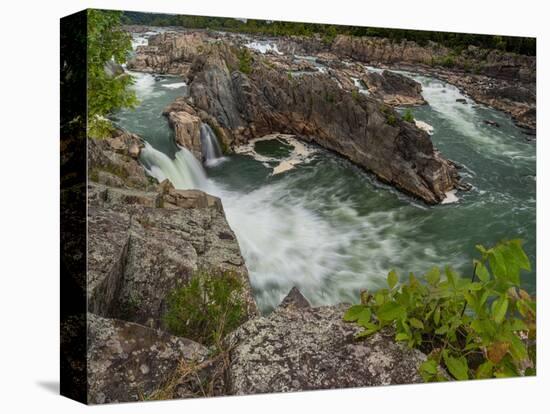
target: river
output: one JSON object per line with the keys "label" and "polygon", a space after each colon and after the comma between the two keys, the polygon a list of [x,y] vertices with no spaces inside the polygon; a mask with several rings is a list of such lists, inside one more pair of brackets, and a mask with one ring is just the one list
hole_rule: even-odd
{"label": "river", "polygon": [[[308,154],[290,170],[274,175],[274,167],[292,154],[292,146],[282,140],[260,141],[255,144],[256,158],[246,154],[231,154],[203,168],[188,151],[177,147],[162,109],[177,97],[185,94],[187,86],[180,77],[134,73],[136,80],[134,87],[141,103],[135,110],[122,110],[113,118],[118,125],[143,137],[148,145],[142,153],[142,162],[151,175],[159,179],[169,178],[178,188],[198,188],[221,197],[229,224],[235,232],[250,274],[251,283],[258,306],[265,313],[273,309],[293,286],[297,286],[311,303],[317,305],[357,301],[360,289],[381,287],[389,270],[396,269],[403,278],[410,272],[421,274],[433,266],[449,265],[469,278],[476,244],[492,245],[504,238],[522,238],[532,265],[532,272],[523,274],[523,281],[528,291],[535,291],[536,211],[536,144],[528,141],[507,115],[477,104],[461,94],[457,88],[436,79],[414,74],[407,74],[420,82],[428,105],[412,108],[414,117],[433,126],[433,142],[444,156],[465,165],[461,172],[473,187],[471,191],[458,193],[459,202],[437,206],[427,206],[385,185],[344,159],[316,146],[307,146]],[[501,127],[488,126],[483,120],[495,120]],[[456,102],[466,98],[466,103]]]}

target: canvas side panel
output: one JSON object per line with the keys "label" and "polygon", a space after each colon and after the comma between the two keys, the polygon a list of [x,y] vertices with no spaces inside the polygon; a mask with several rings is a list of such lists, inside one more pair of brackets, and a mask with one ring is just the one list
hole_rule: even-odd
{"label": "canvas side panel", "polygon": [[61,98],[60,109],[60,193],[61,251],[60,264],[61,273],[60,288],[60,333],[60,391],[62,395],[83,403],[87,402],[86,328],[86,158],[86,59],[87,11],[82,11],[61,19],[60,28],[60,94]]}

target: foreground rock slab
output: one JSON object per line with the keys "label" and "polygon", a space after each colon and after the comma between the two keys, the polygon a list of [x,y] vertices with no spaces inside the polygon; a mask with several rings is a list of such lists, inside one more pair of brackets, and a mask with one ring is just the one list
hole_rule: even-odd
{"label": "foreground rock slab", "polygon": [[199,344],[184,338],[180,338],[133,323],[112,319],[103,318],[93,314],[88,314],[88,349],[89,403],[97,404],[144,400],[160,390],[174,373],[181,362],[195,363],[203,361],[208,356],[208,349]]}
{"label": "foreground rock slab", "polygon": [[358,327],[341,320],[348,305],[311,307],[299,292],[294,288],[280,306],[271,315],[249,321],[242,326],[229,339],[234,345],[228,375],[228,393],[239,395],[261,393],[282,392],[413,383],[423,382],[417,369],[426,358],[425,354],[395,342],[392,332],[382,332],[360,341],[353,339]]}

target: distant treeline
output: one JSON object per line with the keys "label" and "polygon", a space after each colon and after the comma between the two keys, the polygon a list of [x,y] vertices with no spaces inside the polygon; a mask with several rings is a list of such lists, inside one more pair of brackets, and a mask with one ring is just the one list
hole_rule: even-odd
{"label": "distant treeline", "polygon": [[433,41],[458,51],[470,45],[478,46],[483,48],[496,49],[527,55],[536,55],[536,38],[472,34],[398,29],[307,23],[273,21],[250,19],[237,19],[233,18],[162,14],[154,13],[124,12],[123,23],[130,24],[161,26],[180,26],[188,28],[200,28],[276,36],[294,35],[307,36],[320,35],[328,44],[339,34],[344,34],[356,36],[367,36],[382,37],[397,41],[405,39],[414,41],[421,45],[425,45],[429,41]]}

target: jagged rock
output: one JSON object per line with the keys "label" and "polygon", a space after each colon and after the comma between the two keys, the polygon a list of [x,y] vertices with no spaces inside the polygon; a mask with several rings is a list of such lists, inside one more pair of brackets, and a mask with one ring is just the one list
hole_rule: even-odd
{"label": "jagged rock", "polygon": [[189,71],[190,65],[194,58],[202,51],[205,46],[205,34],[200,32],[184,33],[166,32],[150,37],[148,46],[139,46],[134,57],[127,64],[128,68],[137,71],[166,74],[176,74],[185,77]]}
{"label": "jagged rock", "polygon": [[117,187],[123,187],[143,189],[150,189],[154,185],[150,178],[147,176],[143,167],[137,160],[144,145],[141,139],[137,135],[121,131],[116,131],[114,136],[101,139],[87,139],[88,151],[88,176],[90,181],[96,182]]}
{"label": "jagged rock", "polygon": [[427,359],[423,353],[395,342],[393,333],[386,330],[359,341],[353,338],[360,329],[354,324],[345,323],[342,319],[347,305],[315,307],[304,306],[303,298],[295,289],[287,299],[271,315],[248,321],[233,333],[227,340],[234,346],[228,371],[228,393],[240,395],[260,393],[283,392],[323,389],[417,383],[423,382],[418,372],[419,365]]}
{"label": "jagged rock", "polygon": [[422,89],[421,84],[412,79],[400,74],[386,70],[385,69],[381,74],[376,72],[369,72],[361,79],[367,86],[370,93],[374,96],[384,101],[386,104],[394,106],[401,106],[422,105],[426,103],[421,93]]}
{"label": "jagged rock", "polygon": [[178,190],[174,188],[170,181],[166,179],[158,185],[162,190],[161,203],[163,208],[215,208],[221,213],[223,213],[223,208],[220,198],[210,195],[199,190]]}
{"label": "jagged rock", "polygon": [[242,144],[253,138],[276,132],[293,134],[305,140],[314,142],[347,158],[356,164],[372,172],[382,180],[431,204],[441,202],[445,197],[445,193],[454,188],[457,181],[456,169],[436,152],[427,133],[402,120],[392,109],[380,104],[377,100],[363,96],[355,97],[349,92],[343,89],[328,75],[318,73],[294,79],[285,72],[265,66],[257,59],[249,76],[237,71],[231,72],[225,60],[226,48],[218,51],[214,49],[207,57],[194,64],[193,80],[190,85],[190,94],[194,106],[216,118],[220,125],[234,137],[233,144]]}
{"label": "jagged rock", "polygon": [[174,129],[175,139],[178,145],[182,146],[190,150],[197,159],[201,159],[202,149],[200,135],[200,129],[201,121],[199,117],[186,112],[180,111],[182,112],[172,112],[168,113],[168,118],[170,126]]}
{"label": "jagged rock", "polygon": [[168,384],[178,373],[177,369],[182,364],[201,363],[208,355],[208,349],[199,344],[184,338],[180,338],[133,323],[114,319],[108,319],[88,313],[87,337],[88,347],[88,403],[95,404],[135,401],[148,399]]}
{"label": "jagged rock", "polygon": [[[103,316],[126,320],[157,328],[163,326],[162,316],[166,310],[166,298],[174,288],[187,282],[195,271],[202,269],[224,277],[222,271],[229,270],[241,276],[244,287],[242,294],[250,317],[257,313],[248,278],[248,273],[235,236],[227,223],[220,200],[197,190],[175,190],[165,182],[159,192],[148,192],[109,187],[93,184],[89,185],[88,230],[88,274],[89,310]],[[161,208],[166,202],[167,208]]]}

